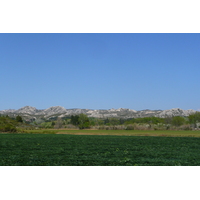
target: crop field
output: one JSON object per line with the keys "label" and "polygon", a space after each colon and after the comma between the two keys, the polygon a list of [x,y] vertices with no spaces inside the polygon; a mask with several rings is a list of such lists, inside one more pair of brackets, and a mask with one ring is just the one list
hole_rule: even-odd
{"label": "crop field", "polygon": [[109,135],[128,136],[160,136],[179,137],[200,137],[200,131],[196,131],[188,130],[187,131],[183,130],[176,130],[178,131],[172,130],[128,130],[99,130],[85,129],[81,130],[75,129],[77,130],[63,129],[41,129],[37,130],[29,130],[25,132],[28,133],[37,133],[46,134],[44,133],[53,134],[62,134],[81,135]]}
{"label": "crop field", "polygon": [[[0,166],[177,166],[200,166],[200,138],[196,137],[179,137],[135,136],[99,135],[86,135],[87,132],[81,131],[76,130],[77,132],[61,134],[43,134],[39,133],[31,134],[6,134],[4,133],[0,134]],[[72,135],[76,133],[80,135]]]}

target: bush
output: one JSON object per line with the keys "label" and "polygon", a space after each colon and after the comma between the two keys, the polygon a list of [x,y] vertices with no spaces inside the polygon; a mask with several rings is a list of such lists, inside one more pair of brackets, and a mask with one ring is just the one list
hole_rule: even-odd
{"label": "bush", "polygon": [[193,129],[189,126],[191,125],[182,125],[181,128],[183,130],[191,130]]}
{"label": "bush", "polygon": [[0,117],[0,131],[3,132],[15,132],[17,131],[16,127],[17,123],[16,121],[7,116],[4,116]]}
{"label": "bush", "polygon": [[90,126],[89,122],[84,122],[86,123],[80,123],[78,127],[80,128],[78,129],[80,129],[90,128]]}
{"label": "bush", "polygon": [[16,132],[17,131],[16,127],[13,126],[9,124],[5,124],[7,125],[1,125],[0,127],[0,131],[3,132]]}
{"label": "bush", "polygon": [[124,129],[127,130],[134,130],[134,126],[133,125],[129,125]]}

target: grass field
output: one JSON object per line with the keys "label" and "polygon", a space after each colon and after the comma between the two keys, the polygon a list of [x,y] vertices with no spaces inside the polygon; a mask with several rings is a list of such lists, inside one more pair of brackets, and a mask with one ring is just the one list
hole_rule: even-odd
{"label": "grass field", "polygon": [[39,133],[58,134],[63,134],[82,135],[111,135],[130,136],[158,136],[177,137],[200,137],[200,131],[192,131],[186,130],[188,131],[182,130],[175,131],[173,130],[130,130],[93,130],[89,129],[79,130],[59,129],[55,130],[56,129],[42,129],[40,130],[30,130],[26,132],[29,133]]}
{"label": "grass field", "polygon": [[[65,134],[41,134],[41,130],[39,134],[0,134],[0,165],[3,166],[128,166],[173,166],[177,165],[188,166],[200,166],[200,138],[196,137],[158,137],[153,134],[157,133],[162,135],[167,134],[171,134],[171,136],[177,136],[183,132],[173,132],[168,131],[168,133],[153,131],[155,132],[143,131],[137,132],[131,131],[125,131],[132,135],[138,134],[143,135],[143,137],[139,136],[130,137],[124,136],[118,136],[113,134],[122,134],[123,131],[106,131],[70,130],[66,132],[66,129],[59,132]],[[154,135],[155,137],[146,136],[147,134]],[[200,133],[195,131],[193,136]],[[187,131],[182,131],[189,134],[191,133]],[[86,135],[88,134],[97,134],[95,135]],[[106,133],[111,135],[103,135]],[[102,135],[97,135],[101,133]]]}

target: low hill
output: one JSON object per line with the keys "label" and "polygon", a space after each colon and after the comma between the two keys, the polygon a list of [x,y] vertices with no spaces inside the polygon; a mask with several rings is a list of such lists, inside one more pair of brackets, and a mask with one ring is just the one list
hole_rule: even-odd
{"label": "low hill", "polygon": [[135,118],[150,117],[154,116],[155,117],[159,117],[163,118],[168,117],[179,116],[186,117],[196,112],[196,111],[191,109],[189,110],[184,110],[179,108],[175,108],[167,110],[142,110],[138,111],[125,108],[113,109],[107,109],[109,110],[103,109],[96,110],[88,109],[80,109],[76,108],[72,109],[67,109],[63,107],[59,106],[55,106],[45,109],[38,109],[34,107],[29,106],[25,106],[17,110],[12,109],[4,110],[0,111],[0,114],[5,115],[7,115],[14,118],[18,115],[22,116],[24,118],[22,119],[30,120],[40,118],[50,119],[56,117],[68,117],[72,115],[82,114],[81,113],[85,114],[89,117],[98,118],[109,118],[111,117],[128,119],[129,118]]}

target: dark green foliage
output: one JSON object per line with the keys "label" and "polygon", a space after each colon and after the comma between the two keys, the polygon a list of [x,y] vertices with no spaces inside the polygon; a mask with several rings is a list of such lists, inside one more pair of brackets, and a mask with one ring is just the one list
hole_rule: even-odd
{"label": "dark green foliage", "polygon": [[71,118],[71,123],[76,126],[79,124],[79,115],[74,115],[76,116],[72,115]]}
{"label": "dark green foliage", "polygon": [[163,123],[165,122],[164,118],[154,117],[145,117],[143,118],[135,118],[129,119],[124,122],[126,124],[140,123],[153,124]]}
{"label": "dark green foliage", "polygon": [[177,165],[190,166],[200,166],[200,138],[178,137],[146,137],[106,136],[87,136],[47,134],[0,134],[0,166],[70,166],[117,166],[119,165],[124,166],[128,165],[132,166],[136,165],[141,166],[173,166]]}
{"label": "dark green foliage", "polygon": [[196,124],[194,123],[200,122],[200,112],[197,112],[188,116],[189,122],[191,124]]}
{"label": "dark green foliage", "polygon": [[19,122],[23,122],[22,117],[18,115],[16,118],[16,121]]}
{"label": "dark green foliage", "polygon": [[127,119],[124,123],[125,125],[130,124],[136,123],[135,122],[135,118],[131,118],[133,119]]}
{"label": "dark green foliage", "polygon": [[142,118],[137,118],[135,119],[135,123],[146,123],[153,124],[164,123],[164,119],[163,118],[155,117],[146,117]]}
{"label": "dark green foliage", "polygon": [[104,124],[109,124],[109,119],[107,117],[104,121]]}
{"label": "dark green foliage", "polygon": [[99,126],[104,124],[104,121],[102,119],[96,118],[91,118],[90,116],[89,120],[90,126]]}
{"label": "dark green foliage", "polygon": [[109,120],[109,124],[113,126],[115,125],[119,125],[120,123],[120,121],[116,118],[110,118]]}
{"label": "dark green foliage", "polygon": [[82,129],[89,128],[90,127],[89,118],[88,119],[87,115],[83,114],[80,114],[78,120],[79,123],[78,124],[79,128]]}
{"label": "dark green foliage", "polygon": [[179,116],[174,116],[172,119],[171,124],[172,122],[172,125],[176,126],[180,126],[184,124],[185,123],[185,119],[183,117]]}
{"label": "dark green foliage", "polygon": [[71,116],[71,123],[74,125],[79,127],[79,129],[91,128],[90,127],[90,122],[88,117],[86,116],[88,115],[82,114],[78,114],[80,115]]}
{"label": "dark green foliage", "polygon": [[121,118],[119,119],[119,123],[120,125],[125,124],[123,123],[127,120],[122,118]]}
{"label": "dark green foliage", "polygon": [[[182,125],[187,125],[188,123],[193,124],[200,122],[200,112],[196,112],[195,114],[192,114],[188,117],[183,117],[179,116],[162,118],[151,116],[153,117],[134,118],[124,119],[120,118],[112,118],[114,117],[102,119],[94,118],[90,118],[89,123],[89,124],[93,126],[98,125],[104,125],[102,124],[109,126],[123,125],[136,124],[147,124],[151,125],[164,124],[176,126],[178,127]],[[79,124],[79,119],[80,115],[74,115],[76,116],[71,116],[71,120],[70,120],[72,124],[78,126]],[[98,120],[102,121],[100,123],[98,122],[97,124],[97,120]]]}

